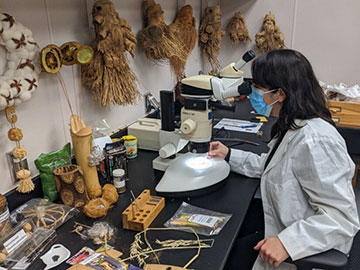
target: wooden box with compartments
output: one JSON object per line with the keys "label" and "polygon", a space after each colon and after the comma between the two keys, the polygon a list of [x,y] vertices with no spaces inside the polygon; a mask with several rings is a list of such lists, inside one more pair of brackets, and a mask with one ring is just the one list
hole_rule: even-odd
{"label": "wooden box with compartments", "polygon": [[343,126],[347,126],[356,128],[360,128],[360,103],[340,101],[328,100],[328,106],[332,116],[333,121],[337,124],[335,125]]}

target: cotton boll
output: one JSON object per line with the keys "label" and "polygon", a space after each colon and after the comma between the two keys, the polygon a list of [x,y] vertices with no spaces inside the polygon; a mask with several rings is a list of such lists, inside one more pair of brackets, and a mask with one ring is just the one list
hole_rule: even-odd
{"label": "cotton boll", "polygon": [[17,63],[13,61],[9,61],[8,64],[8,69],[13,71],[16,70],[17,66]]}
{"label": "cotton boll", "polygon": [[8,105],[9,107],[14,105],[15,102],[14,99],[10,99],[9,101],[8,99]]}
{"label": "cotton boll", "polygon": [[10,52],[12,53],[8,53],[7,56],[8,61],[19,62],[20,60],[19,56],[18,56],[17,52]]}
{"label": "cotton boll", "polygon": [[10,39],[11,40],[7,40],[5,43],[5,45],[8,51],[12,52],[16,51],[16,45],[17,47],[16,43],[15,43]]}
{"label": "cotton boll", "polygon": [[12,30],[14,29],[7,29],[9,30],[4,30],[2,34],[2,38],[5,42],[9,41],[13,38],[14,38],[15,31]]}
{"label": "cotton boll", "polygon": [[31,97],[31,93],[28,91],[24,91],[20,96],[21,101],[23,102],[29,100]]}
{"label": "cotton boll", "polygon": [[2,80],[0,80],[0,95],[4,95],[6,98],[9,94],[10,87],[9,85],[6,81]]}
{"label": "cotton boll", "polygon": [[14,72],[14,76],[23,78],[27,76],[29,73],[29,72],[23,69],[18,69]]}
{"label": "cotton boll", "polygon": [[16,106],[21,104],[22,102],[22,100],[18,98],[14,99],[14,105]]}
{"label": "cotton boll", "polygon": [[[14,68],[10,68],[5,72],[6,73],[2,75],[7,78],[8,78],[8,79],[13,77],[14,73]],[[9,68],[9,64],[8,62],[8,66]]]}
{"label": "cotton boll", "polygon": [[18,49],[17,52],[18,56],[23,59],[28,59],[29,57],[29,53],[26,49],[22,48],[23,49]]}
{"label": "cotton boll", "polygon": [[7,102],[5,98],[1,96],[0,97],[0,110],[4,110],[7,106]]}

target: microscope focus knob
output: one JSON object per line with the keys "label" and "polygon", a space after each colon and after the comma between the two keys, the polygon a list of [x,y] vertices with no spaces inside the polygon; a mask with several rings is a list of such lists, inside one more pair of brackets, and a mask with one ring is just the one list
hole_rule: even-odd
{"label": "microscope focus knob", "polygon": [[195,121],[191,119],[186,119],[188,120],[183,121],[181,125],[181,132],[187,135],[188,134],[193,133],[191,132],[195,131],[197,125]]}
{"label": "microscope focus knob", "polygon": [[175,145],[170,143],[169,143],[165,145],[161,148],[160,148],[159,152],[159,156],[162,158],[167,158],[177,153],[177,150]]}

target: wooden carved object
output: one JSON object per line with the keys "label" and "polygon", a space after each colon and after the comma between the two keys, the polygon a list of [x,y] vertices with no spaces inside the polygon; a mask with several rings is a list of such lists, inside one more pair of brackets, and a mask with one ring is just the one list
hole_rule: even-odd
{"label": "wooden carved object", "polygon": [[80,166],[84,176],[87,190],[88,194],[91,199],[95,198],[100,197],[102,192],[98,177],[96,166],[89,166],[88,157],[91,153],[92,141],[92,128],[89,126],[85,126],[83,122],[77,116],[76,118],[74,114],[71,119],[71,134],[73,146],[77,163]]}
{"label": "wooden carved object", "polygon": [[57,190],[60,194],[60,198],[65,205],[73,207],[80,207],[84,206],[89,199],[87,193],[87,191],[83,174],[79,166],[75,165],[66,165],[56,169],[53,171],[55,178],[56,186]]}
{"label": "wooden carved object", "polygon": [[282,32],[280,32],[280,27],[276,26],[275,19],[275,15],[270,13],[265,16],[263,24],[263,30],[257,33],[255,38],[256,44],[256,45],[261,53],[265,53],[271,50],[273,50],[280,49],[285,47],[284,41],[284,37]]}
{"label": "wooden carved object", "polygon": [[124,210],[122,214],[123,228],[129,230],[142,231],[149,227],[153,221],[165,206],[165,199],[162,197],[154,196],[150,195],[150,190],[146,189],[136,198],[135,202],[133,202]]}
{"label": "wooden carved object", "polygon": [[231,18],[231,19],[226,29],[229,34],[231,40],[233,45],[237,45],[240,43],[244,42],[251,43],[251,39],[249,35],[245,20],[242,13],[238,12]]}
{"label": "wooden carved object", "polygon": [[204,16],[201,22],[199,30],[199,43],[202,55],[209,63],[213,69],[217,69],[220,65],[218,60],[218,56],[220,52],[221,48],[221,40],[225,33],[221,28],[221,11],[220,6],[210,6],[205,9]]}
{"label": "wooden carved object", "polygon": [[119,17],[119,15],[115,10],[113,3],[109,0],[99,0],[94,3],[92,11],[93,21],[95,29],[95,39],[92,45],[94,52],[94,59],[88,64],[82,65],[82,79],[84,83],[93,93],[95,102],[103,106],[108,106],[111,104],[126,105],[136,103],[137,99],[140,95],[136,85],[136,76],[130,68],[125,52],[128,51],[134,59],[135,58],[136,36],[132,33],[130,24],[124,19]]}

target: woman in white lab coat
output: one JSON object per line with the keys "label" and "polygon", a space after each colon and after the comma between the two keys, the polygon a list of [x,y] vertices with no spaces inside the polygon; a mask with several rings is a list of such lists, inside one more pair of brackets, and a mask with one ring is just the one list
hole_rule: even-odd
{"label": "woman in white lab coat", "polygon": [[276,50],[260,56],[252,63],[253,89],[249,98],[254,108],[259,114],[272,115],[278,118],[271,131],[270,152],[260,156],[250,152],[228,148],[219,142],[211,142],[209,156],[227,158],[233,171],[251,177],[262,177],[260,185],[263,203],[265,227],[265,237],[253,248],[259,251],[259,255],[252,269],[296,269],[295,266],[284,262],[289,256],[295,260],[334,248],[346,254],[350,251],[353,238],[359,229],[359,221],[353,189],[351,183],[355,166],[348,154],[345,142],[336,129],[326,105],[324,94],[316,78],[310,63],[301,53],[291,50]]}

